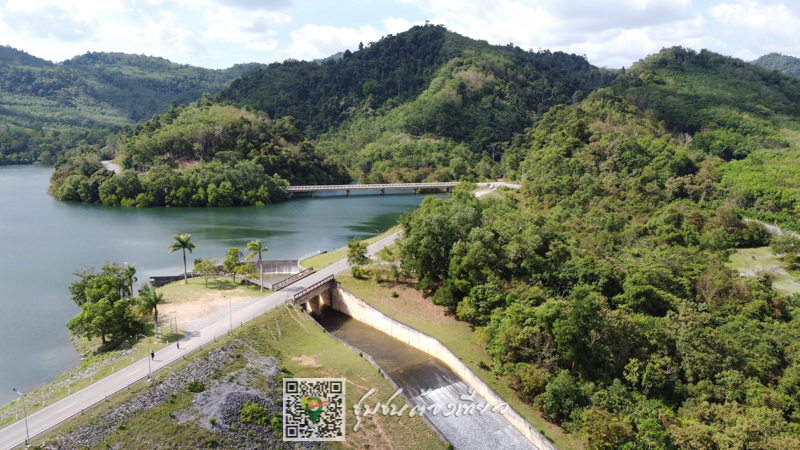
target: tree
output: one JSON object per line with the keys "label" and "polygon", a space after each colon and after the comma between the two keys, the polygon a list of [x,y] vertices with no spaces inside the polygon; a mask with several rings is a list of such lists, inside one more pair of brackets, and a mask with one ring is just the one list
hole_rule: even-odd
{"label": "tree", "polygon": [[239,265],[234,269],[234,273],[238,275],[249,284],[250,282],[249,278],[255,275],[257,270],[254,265],[245,263]]}
{"label": "tree", "polygon": [[263,291],[263,279],[262,256],[262,252],[268,251],[267,247],[262,247],[261,240],[256,240],[248,243],[246,249],[247,251],[251,252],[246,258],[248,261],[254,257],[257,253],[258,257],[257,262],[258,266],[258,270],[260,274],[261,288],[262,293]]}
{"label": "tree", "polygon": [[211,260],[210,257],[207,257],[199,263],[194,265],[194,271],[200,274],[204,277],[205,281],[205,287],[207,287],[209,277],[215,275],[219,274],[218,264],[218,260]]}
{"label": "tree", "polygon": [[109,299],[104,298],[98,302],[84,304],[78,314],[68,322],[67,326],[74,336],[82,336],[87,338],[100,337],[103,344],[107,343],[109,336],[114,337],[139,328],[140,324],[133,313],[131,299],[122,299],[112,303]]}
{"label": "tree", "polygon": [[770,245],[771,248],[775,254],[784,254],[792,252],[796,252],[800,250],[800,237],[792,233],[784,232],[779,235],[772,238]]}
{"label": "tree", "polygon": [[183,251],[184,273],[184,284],[188,284],[188,279],[186,261],[186,257],[185,253],[187,248],[191,254],[192,250],[197,247],[190,241],[190,234],[184,234],[180,235],[174,235],[173,237],[174,241],[168,245],[168,249],[170,254],[179,249]]}
{"label": "tree", "polygon": [[140,314],[145,315],[152,314],[154,319],[154,323],[157,329],[158,317],[158,313],[157,306],[164,303],[163,293],[158,292],[155,287],[149,284],[147,284],[139,290],[137,310]]}
{"label": "tree", "polygon": [[240,260],[243,254],[238,248],[230,248],[226,253],[226,257],[223,264],[224,271],[232,275],[233,281],[235,283],[237,272],[234,270],[240,265]]}
{"label": "tree", "polygon": [[347,243],[348,251],[348,264],[351,265],[351,270],[354,276],[360,276],[362,266],[369,264],[370,260],[366,254],[367,252],[367,243],[354,238]]}
{"label": "tree", "polygon": [[133,312],[133,302],[129,299],[123,297],[128,285],[125,271],[119,264],[114,263],[104,265],[100,273],[96,273],[93,268],[74,274],[81,278],[69,286],[73,301],[81,307],[81,311],[66,324],[73,335],[87,338],[100,337],[105,345],[109,337],[113,338],[119,335],[139,328],[141,324]]}
{"label": "tree", "polygon": [[126,261],[124,264],[123,273],[127,286],[127,293],[128,297],[132,297],[133,293],[133,285],[138,279],[134,275],[136,274],[135,263],[130,265]]}

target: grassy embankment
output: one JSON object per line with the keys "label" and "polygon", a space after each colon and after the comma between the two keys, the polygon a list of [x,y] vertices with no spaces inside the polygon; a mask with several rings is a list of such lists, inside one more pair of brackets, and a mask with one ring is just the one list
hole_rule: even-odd
{"label": "grassy embankment", "polygon": [[731,255],[729,261],[725,264],[729,268],[735,270],[749,277],[753,277],[760,273],[766,273],[773,276],[773,288],[777,291],[788,295],[800,293],[800,271],[794,271],[786,270],[786,266],[772,251],[769,247],[739,249]]}
{"label": "grassy embankment", "polygon": [[[114,350],[98,353],[97,349],[102,345],[99,338],[90,339],[80,338],[73,340],[78,353],[85,356],[77,368],[60,376],[53,382],[26,395],[28,412],[32,413],[90,385],[137,361],[147,357],[151,349],[157,351],[182,336],[182,330],[178,329],[178,334],[160,334],[161,341],[155,340],[152,320],[145,322],[143,332],[152,342],[140,336],[124,341]],[[181,280],[157,289],[164,294],[165,303],[159,307],[163,318],[164,311],[176,306],[177,314],[197,306],[208,306],[208,302],[215,299],[224,295],[236,301],[272,294],[272,291],[261,292],[257,286],[245,286],[234,284],[230,278],[211,277],[207,289],[203,278],[189,279],[189,284],[184,286]],[[18,399],[0,409],[0,428],[15,421],[18,413],[22,417],[22,404]]]}
{"label": "grassy embankment", "polygon": [[[261,316],[236,330],[232,337],[225,337],[195,353],[186,361],[180,361],[169,367],[178,370],[194,358],[203,357],[215,347],[228,345],[231,341],[244,343],[244,348],[249,348],[264,356],[276,356],[294,377],[343,377],[348,380],[346,389],[347,409],[347,441],[340,443],[331,443],[334,449],[388,448],[443,449],[444,445],[420,418],[372,416],[363,421],[358,432],[352,430],[355,420],[352,408],[371,387],[379,391],[370,398],[369,404],[388,399],[395,391],[371,364],[333,339],[317,327],[307,315],[286,307],[279,308]],[[150,449],[154,441],[175,449],[204,447],[208,438],[219,437],[195,422],[182,422],[178,419],[180,411],[192,408],[193,393],[183,392],[172,399],[153,408],[116,428],[97,449],[113,446],[129,449]],[[142,395],[148,386],[141,382],[129,391],[122,392],[84,414],[76,417],[33,441],[36,445],[83,425],[90,424],[96,418],[106,414],[121,402]],[[223,372],[228,373],[246,366],[246,356],[229,364]],[[271,389],[276,393],[279,386],[254,386],[263,391]],[[166,376],[169,370],[156,373],[156,382]],[[401,399],[394,402],[399,406],[404,403]]]}
{"label": "grassy embankment", "polygon": [[[301,262],[301,266],[305,268],[313,267],[315,270],[319,270],[347,257],[347,248],[346,246],[331,252],[321,254],[308,259]],[[366,242],[370,245],[399,231],[401,226],[397,225],[376,236],[366,239]]]}

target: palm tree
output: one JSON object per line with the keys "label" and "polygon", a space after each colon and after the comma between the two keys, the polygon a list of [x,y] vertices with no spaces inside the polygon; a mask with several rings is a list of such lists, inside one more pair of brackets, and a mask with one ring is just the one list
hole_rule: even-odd
{"label": "palm tree", "polygon": [[256,241],[249,242],[246,247],[247,251],[251,252],[246,258],[247,262],[257,254],[258,258],[257,260],[261,281],[261,290],[263,293],[263,281],[262,258],[262,251],[267,253],[268,247],[262,247],[261,240],[254,240]]}
{"label": "palm tree", "polygon": [[139,313],[143,315],[153,314],[154,319],[154,323],[157,331],[158,309],[157,311],[157,306],[164,303],[163,293],[157,292],[156,288],[148,284],[139,290],[139,299],[137,308]]}
{"label": "palm tree", "polygon": [[133,297],[133,285],[138,279],[134,275],[136,274],[135,263],[130,265],[125,261],[125,266],[122,272],[123,277],[127,285],[128,297]]}
{"label": "palm tree", "polygon": [[168,245],[169,252],[170,254],[177,250],[183,250],[184,274],[184,284],[188,284],[188,280],[186,262],[186,257],[185,253],[187,248],[191,254],[192,250],[197,247],[194,244],[190,242],[190,234],[184,234],[180,235],[173,235],[174,241]]}

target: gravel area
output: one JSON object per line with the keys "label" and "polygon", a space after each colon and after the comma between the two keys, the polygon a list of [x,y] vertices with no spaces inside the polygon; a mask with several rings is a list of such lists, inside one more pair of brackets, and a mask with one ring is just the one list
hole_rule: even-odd
{"label": "gravel area", "polygon": [[136,398],[124,402],[114,407],[90,423],[76,428],[64,435],[57,437],[54,443],[50,443],[41,448],[52,449],[78,449],[93,446],[101,442],[121,425],[127,423],[131,418],[160,404],[170,399],[170,394],[176,394],[185,390],[187,384],[192,381],[210,382],[213,372],[220,370],[233,359],[234,352],[229,345],[227,348],[217,348],[210,351],[207,357],[195,358],[182,368],[168,375],[161,381],[156,383]]}
{"label": "gravel area", "polygon": [[[268,424],[246,423],[241,421],[241,409],[248,402],[253,402],[266,409],[269,417],[282,412],[281,394],[282,390],[277,384],[278,368],[279,361],[270,357],[263,357],[240,340],[231,344],[211,350],[207,356],[193,359],[180,369],[169,374],[135,398],[122,402],[89,423],[75,428],[66,434],[57,437],[40,448],[64,450],[90,448],[103,442],[113,433],[138,415],[170,400],[173,395],[186,391],[189,382],[198,381],[207,386],[205,390],[194,395],[191,407],[173,413],[177,423],[194,423],[210,431],[217,448],[242,450],[271,449],[329,449],[325,443],[302,442],[284,442],[280,433],[271,429]],[[244,368],[220,376],[226,366],[241,357],[248,361]],[[266,392],[256,389],[260,384]],[[215,419],[214,425],[210,421],[211,417]]]}

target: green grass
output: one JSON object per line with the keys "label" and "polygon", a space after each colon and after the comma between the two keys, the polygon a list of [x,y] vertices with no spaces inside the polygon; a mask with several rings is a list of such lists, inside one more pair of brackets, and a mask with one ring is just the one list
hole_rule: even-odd
{"label": "green grass", "polygon": [[[564,450],[584,448],[576,437],[567,435],[557,426],[544,420],[539,412],[519,399],[516,394],[508,385],[508,380],[496,377],[492,372],[479,368],[480,361],[492,368],[492,360],[485,352],[482,345],[476,341],[473,331],[468,323],[459,321],[451,315],[445,313],[445,308],[433,305],[430,299],[424,299],[419,292],[414,290],[412,284],[387,282],[377,283],[372,280],[358,280],[348,273],[337,275],[337,280],[347,289],[384,313],[397,320],[437,338],[498,393],[516,410],[537,429],[544,430],[546,436],[552,440],[559,449]],[[396,299],[391,296],[393,290],[399,294]]]}
{"label": "green grass", "polygon": [[207,287],[205,278],[201,277],[197,277],[188,279],[188,284],[183,284],[183,281],[177,281],[158,288],[158,291],[164,294],[165,302],[171,304],[179,304],[192,302],[209,299],[209,297],[224,296],[238,300],[253,298],[270,295],[273,291],[267,290],[261,292],[260,287],[253,285],[247,286],[239,284],[239,277],[234,285],[231,277],[209,277]]}
{"label": "green grass", "polygon": [[[352,430],[355,420],[352,408],[370,388],[376,388],[377,392],[370,398],[370,405],[389,398],[395,391],[371,364],[357,354],[342,345],[318,328],[306,314],[282,306],[264,315],[260,316],[234,331],[233,336],[220,338],[217,343],[193,354],[194,358],[202,357],[215,347],[226,345],[232,340],[241,340],[260,355],[277,356],[294,377],[343,377],[348,379],[346,390],[347,412],[347,441],[330,443],[334,449],[392,448],[443,449],[444,445],[419,417],[388,418],[379,414],[363,420],[358,432]],[[150,449],[157,445],[176,449],[204,447],[205,439],[215,435],[195,423],[179,423],[176,413],[190,407],[193,396],[188,393],[180,393],[170,402],[163,403],[117,428],[105,441],[116,448],[134,449]],[[139,382],[128,391],[123,391],[104,402],[33,440],[33,444],[42,444],[77,427],[90,423],[96,418],[108,413],[117,404],[143,394],[147,385]],[[237,358],[224,369],[225,373],[244,368],[247,362],[244,358]],[[256,382],[256,388],[277,393],[278,386],[268,386],[266,377],[261,376]],[[302,355],[315,359],[320,365],[303,365],[302,361],[291,359]],[[154,375],[156,384],[170,370],[162,370]],[[171,365],[172,369],[179,369],[193,358]],[[401,399],[394,402],[400,407],[404,403]],[[102,442],[96,449],[106,448]]]}
{"label": "green grass", "polygon": [[729,268],[745,274],[745,276],[753,276],[758,273],[770,273],[773,277],[773,288],[777,291],[788,295],[800,293],[800,271],[787,271],[785,265],[778,257],[774,255],[769,247],[760,247],[758,248],[739,249],[731,255],[726,265]]}
{"label": "green grass", "polygon": [[[321,254],[303,261],[300,263],[302,267],[307,268],[313,267],[316,271],[326,267],[327,267],[336,262],[347,257],[347,248],[346,246],[331,252]],[[367,239],[366,242],[371,245],[372,244],[399,231],[400,231],[400,226],[396,225],[380,234]]]}
{"label": "green grass", "polygon": [[[385,378],[366,360],[331,337],[317,326],[305,313],[299,315],[297,310],[282,307],[269,315],[259,326],[262,330],[261,336],[265,344],[282,354],[282,363],[296,377],[342,377],[347,379],[346,392],[347,414],[347,440],[342,443],[331,443],[334,448],[375,448],[443,449],[444,445],[441,441],[419,417],[410,418],[406,416],[390,419],[379,414],[363,419],[358,431],[354,432],[352,428],[356,422],[352,407],[373,387],[377,390],[366,403],[373,407],[375,402],[387,400],[395,391]],[[291,359],[306,355],[318,361],[320,366],[303,365],[302,361]],[[401,398],[392,402],[400,408],[404,403]],[[278,328],[281,337],[276,340],[272,336],[278,337]]]}

